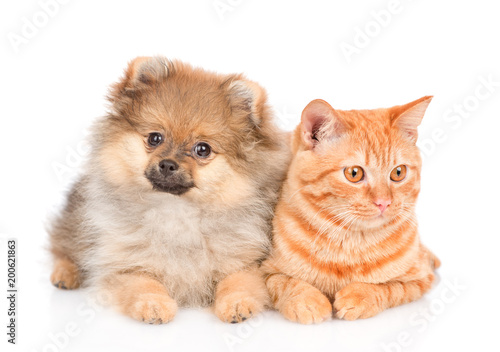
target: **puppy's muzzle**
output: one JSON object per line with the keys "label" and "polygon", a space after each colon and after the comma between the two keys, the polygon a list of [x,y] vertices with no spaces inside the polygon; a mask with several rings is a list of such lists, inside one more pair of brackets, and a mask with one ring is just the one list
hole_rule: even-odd
{"label": "puppy's muzzle", "polygon": [[170,177],[171,176],[179,169],[179,165],[174,161],[169,159],[164,159],[166,160],[162,160],[159,164],[159,167],[160,173],[166,177]]}
{"label": "puppy's muzzle", "polygon": [[164,159],[159,162],[156,168],[147,173],[146,176],[152,184],[154,189],[159,191],[166,192],[176,195],[181,195],[188,191],[190,188],[194,187],[194,183],[188,179],[177,162],[171,159]]}

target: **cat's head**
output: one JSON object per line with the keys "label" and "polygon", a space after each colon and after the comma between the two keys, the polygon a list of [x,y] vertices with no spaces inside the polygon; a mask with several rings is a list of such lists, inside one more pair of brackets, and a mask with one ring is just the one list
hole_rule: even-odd
{"label": "cat's head", "polygon": [[432,98],[427,96],[407,104],[395,107],[369,110],[353,110],[347,111],[335,110],[324,100],[315,100],[308,104],[302,114],[301,123],[296,130],[293,139],[294,159],[290,169],[289,180],[296,180],[296,188],[324,213],[335,219],[337,223],[341,223],[369,228],[379,227],[390,221],[411,215],[420,189],[421,156],[417,145],[417,129]]}

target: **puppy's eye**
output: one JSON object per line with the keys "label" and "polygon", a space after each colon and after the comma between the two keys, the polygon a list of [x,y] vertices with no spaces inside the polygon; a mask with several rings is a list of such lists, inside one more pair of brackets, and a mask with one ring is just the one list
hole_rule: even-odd
{"label": "puppy's eye", "polygon": [[164,139],[162,134],[157,132],[154,132],[149,134],[148,139],[147,141],[149,146],[153,147],[157,147],[158,146],[162,143]]}
{"label": "puppy's eye", "polygon": [[211,148],[209,144],[205,142],[199,142],[193,146],[193,155],[199,158],[206,158],[210,156],[212,151],[211,152]]}
{"label": "puppy's eye", "polygon": [[353,183],[356,183],[361,181],[364,177],[364,170],[359,166],[352,166],[344,169],[344,174],[347,179],[348,180]]}
{"label": "puppy's eye", "polygon": [[405,165],[401,165],[393,169],[390,175],[391,180],[395,182],[399,182],[406,178],[407,172],[407,168]]}

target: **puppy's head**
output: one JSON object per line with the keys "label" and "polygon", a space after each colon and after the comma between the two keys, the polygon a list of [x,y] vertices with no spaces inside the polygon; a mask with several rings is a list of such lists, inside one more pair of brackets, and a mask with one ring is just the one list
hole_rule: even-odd
{"label": "puppy's head", "polygon": [[110,90],[111,114],[96,127],[99,168],[103,170],[108,181],[117,186],[155,192],[166,192],[174,195],[214,201],[214,197],[225,202],[234,201],[253,192],[255,175],[262,171],[254,168],[262,167],[262,148],[276,149],[276,131],[269,118],[265,92],[261,87],[239,75],[222,75],[195,68],[180,62],[172,62],[162,57],[144,58],[140,57],[130,63],[123,78]]}

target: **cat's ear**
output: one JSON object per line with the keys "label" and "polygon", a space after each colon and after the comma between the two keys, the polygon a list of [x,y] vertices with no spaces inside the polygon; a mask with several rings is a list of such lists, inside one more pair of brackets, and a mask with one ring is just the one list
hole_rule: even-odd
{"label": "cat's ear", "polygon": [[418,127],[420,124],[427,108],[433,97],[431,96],[426,96],[407,104],[391,108],[391,113],[392,125],[396,127],[413,141],[416,142],[418,137]]}
{"label": "cat's ear", "polygon": [[317,99],[310,102],[303,110],[301,118],[301,134],[302,142],[306,147],[308,149],[313,149],[319,142],[323,138],[334,138],[340,136],[345,130],[345,126],[336,111],[325,101],[320,99]]}

